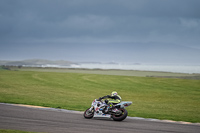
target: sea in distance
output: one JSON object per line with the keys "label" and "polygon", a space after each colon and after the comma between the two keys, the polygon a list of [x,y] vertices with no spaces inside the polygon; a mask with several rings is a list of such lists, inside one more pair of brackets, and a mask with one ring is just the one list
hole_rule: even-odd
{"label": "sea in distance", "polygon": [[42,67],[49,67],[66,68],[74,68],[91,69],[111,69],[126,70],[130,70],[147,71],[157,71],[166,72],[181,73],[185,73],[194,74],[192,73],[200,74],[200,65],[184,65],[166,64],[149,64],[129,63],[130,64],[126,63],[78,63],[74,64],[71,64],[66,66],[56,65],[42,65]]}

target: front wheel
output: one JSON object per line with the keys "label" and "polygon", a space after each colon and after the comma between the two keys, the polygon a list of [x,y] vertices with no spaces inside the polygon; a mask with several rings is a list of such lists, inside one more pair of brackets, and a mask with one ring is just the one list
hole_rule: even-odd
{"label": "front wheel", "polygon": [[94,110],[90,111],[89,109],[91,108],[88,108],[84,113],[84,117],[87,119],[91,119],[94,115]]}
{"label": "front wheel", "polygon": [[117,109],[121,111],[121,114],[117,115],[119,114],[116,114],[112,115],[113,120],[117,121],[121,121],[125,119],[127,117],[128,113],[126,109],[123,109],[119,108],[121,109]]}

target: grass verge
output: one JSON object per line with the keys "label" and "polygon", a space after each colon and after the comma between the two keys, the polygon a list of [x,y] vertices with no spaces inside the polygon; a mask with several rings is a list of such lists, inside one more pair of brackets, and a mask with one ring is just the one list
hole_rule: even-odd
{"label": "grass verge", "polygon": [[200,80],[178,79],[167,78],[147,77],[122,76],[110,75],[103,75],[80,73],[43,72],[35,71],[0,71],[0,102],[9,103],[16,103],[33,105],[49,107],[83,111],[90,106],[93,100],[101,96],[110,94],[114,90],[118,91],[124,101],[132,101],[134,104],[127,108],[129,116],[142,117],[147,118],[166,119],[179,121],[196,122],[200,122]]}

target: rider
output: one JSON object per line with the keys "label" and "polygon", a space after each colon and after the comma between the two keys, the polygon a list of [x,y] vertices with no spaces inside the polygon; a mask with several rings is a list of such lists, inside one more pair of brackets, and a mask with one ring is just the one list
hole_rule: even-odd
{"label": "rider", "polygon": [[[110,105],[110,108],[113,108],[113,105],[116,104],[120,103],[121,102],[121,98],[116,91],[114,91],[110,94],[112,95],[106,95],[108,96],[101,97],[98,99],[99,101],[103,99],[106,99],[105,102],[109,107]],[[107,112],[108,111],[107,106],[104,108],[104,112]],[[107,100],[106,98],[110,98],[112,100]]]}

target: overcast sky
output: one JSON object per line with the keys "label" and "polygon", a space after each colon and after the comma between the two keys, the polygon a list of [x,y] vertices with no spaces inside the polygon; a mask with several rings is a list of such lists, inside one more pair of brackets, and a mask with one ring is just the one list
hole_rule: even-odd
{"label": "overcast sky", "polygon": [[200,62],[200,0],[0,0],[0,60],[12,60],[35,59],[65,60],[72,61],[94,61],[107,62],[111,61],[122,62],[139,62],[143,63],[147,62],[162,63],[191,63]]}

